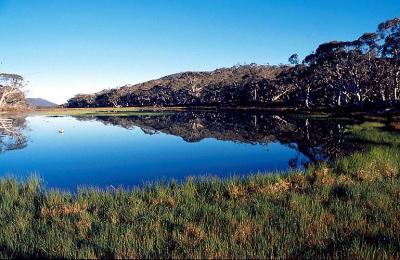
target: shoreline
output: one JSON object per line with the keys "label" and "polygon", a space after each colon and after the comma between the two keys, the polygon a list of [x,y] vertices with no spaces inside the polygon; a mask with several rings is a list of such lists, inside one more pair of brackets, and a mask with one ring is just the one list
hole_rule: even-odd
{"label": "shoreline", "polygon": [[24,111],[12,111],[8,112],[4,111],[0,114],[33,114],[56,115],[85,115],[107,113],[118,115],[122,113],[157,112],[163,112],[202,111],[216,111],[220,110],[227,111],[256,111],[279,114],[292,114],[315,115],[328,117],[331,116],[337,116],[358,117],[367,119],[371,119],[375,118],[380,119],[385,118],[392,119],[396,121],[400,120],[400,110],[395,108],[388,110],[389,109],[377,110],[359,110],[345,109],[341,110],[333,109],[322,109],[306,110],[297,108],[279,107],[254,107],[232,106],[177,106],[165,107],[143,106],[138,107],[122,107],[118,108],[108,107],[82,108],[36,108]]}

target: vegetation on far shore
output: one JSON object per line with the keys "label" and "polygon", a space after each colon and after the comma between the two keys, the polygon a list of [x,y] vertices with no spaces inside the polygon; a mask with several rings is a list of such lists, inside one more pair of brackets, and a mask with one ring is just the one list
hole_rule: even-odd
{"label": "vegetation on far shore", "polygon": [[299,257],[400,258],[400,168],[400,135],[386,131],[383,123],[365,123],[348,129],[349,136],[367,144],[366,150],[328,164],[321,164],[311,167],[305,172],[290,172],[282,175],[260,174],[244,178],[189,180],[183,183],[162,184],[129,190],[118,189],[104,191],[85,188],[74,195],[58,191],[46,191],[36,178],[22,183],[14,179],[4,179],[0,181],[0,257],[21,257],[112,258],[244,258]]}
{"label": "vegetation on far shore", "polygon": [[[79,108],[118,107],[155,107],[159,109],[173,106],[184,107],[208,106],[261,108],[281,111],[314,110],[345,110],[349,112],[400,109],[400,18],[394,18],[379,24],[375,32],[365,33],[353,41],[333,41],[321,44],[314,52],[307,56],[300,62],[297,53],[289,58],[289,64],[273,65],[258,65],[254,63],[218,69],[208,72],[182,72],[134,85],[126,85],[120,88],[108,89],[92,94],[79,94],[68,100],[64,107]],[[26,84],[23,77],[16,74],[0,73],[0,111],[28,109],[30,106],[23,89]],[[52,104],[47,102],[41,104]]]}
{"label": "vegetation on far shore", "polygon": [[155,106],[234,106],[277,107],[311,109],[380,109],[400,107],[400,18],[393,18],[379,24],[375,32],[368,32],[351,41],[332,41],[320,44],[317,49],[301,61],[297,54],[293,54],[288,60],[290,64],[270,65],[258,65],[254,63],[218,69],[206,72],[187,71],[174,74],[134,85],[129,84],[115,89],[106,89],[97,93],[89,94],[79,94],[69,99],[64,106],[71,107],[100,107]]}

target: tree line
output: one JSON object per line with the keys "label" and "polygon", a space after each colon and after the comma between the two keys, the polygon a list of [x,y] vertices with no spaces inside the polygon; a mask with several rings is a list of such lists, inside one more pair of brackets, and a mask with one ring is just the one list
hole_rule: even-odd
{"label": "tree line", "polygon": [[228,106],[271,106],[294,107],[309,109],[327,109],[351,107],[357,109],[361,108],[376,107],[384,108],[399,105],[400,101],[400,18],[394,18],[380,24],[374,33],[365,33],[355,41],[334,41],[321,44],[315,51],[300,62],[297,53],[289,57],[289,65],[272,66],[252,64],[219,69],[209,72],[186,72],[174,74],[158,79],[134,85],[127,85],[120,88],[106,90],[90,95],[80,94],[70,99],[66,105],[70,107],[123,106],[199,106],[203,105]]}
{"label": "tree line", "polygon": [[376,32],[364,34],[355,41],[334,41],[326,43],[320,45],[315,52],[307,56],[300,65],[297,54],[291,56],[288,61],[295,66],[289,72],[281,75],[282,83],[288,89],[293,89],[283,96],[284,101],[295,101],[308,108],[317,107],[334,107],[355,106],[362,107],[367,104],[392,106],[399,103],[400,95],[400,18],[395,18],[379,24]]}
{"label": "tree line", "polygon": [[[358,108],[399,106],[400,102],[400,18],[394,18],[379,24],[375,32],[365,33],[353,41],[333,41],[321,44],[314,52],[306,57],[300,62],[297,53],[289,57],[289,65],[274,66],[253,64],[219,69],[209,72],[183,72],[135,85],[129,85],[115,89],[106,90],[90,95],[80,94],[67,101],[67,107],[129,106],[191,106],[212,105],[221,106],[225,105],[238,106],[273,106],[298,107],[308,109],[321,109],[353,107]],[[14,74],[0,73],[0,109],[20,108],[26,106],[24,91],[24,79],[19,75]]]}

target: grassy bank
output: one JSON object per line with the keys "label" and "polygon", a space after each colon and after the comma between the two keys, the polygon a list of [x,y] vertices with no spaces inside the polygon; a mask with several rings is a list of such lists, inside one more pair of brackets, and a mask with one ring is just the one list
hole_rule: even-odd
{"label": "grassy bank", "polygon": [[83,116],[88,115],[116,115],[120,116],[129,115],[136,115],[141,113],[175,111],[174,112],[180,111],[201,110],[201,111],[208,110],[214,111],[219,110],[260,111],[272,113],[289,113],[295,115],[317,118],[324,118],[332,116],[337,117],[343,117],[348,118],[349,116],[354,117],[361,118],[368,120],[378,121],[390,117],[395,118],[398,122],[400,113],[399,109],[387,110],[370,110],[360,111],[352,109],[346,109],[342,110],[334,109],[306,110],[293,107],[279,107],[249,106],[172,106],[168,107],[154,106],[142,106],[138,107],[105,107],[83,108],[64,108],[60,107],[48,108],[40,108],[25,110],[34,114],[45,115],[79,115]]}
{"label": "grassy bank", "polygon": [[185,106],[162,107],[152,106],[142,106],[140,107],[120,107],[116,108],[110,107],[86,108],[40,108],[33,111],[33,114],[44,115],[48,115],[52,116],[56,115],[89,116],[93,115],[98,116],[103,116],[109,115],[118,116],[141,115],[155,115],[158,113],[174,112],[185,111],[189,111],[193,110],[198,111],[239,110],[245,111],[248,110],[258,110],[268,112],[291,112],[292,110],[287,110],[283,108],[278,109],[274,108],[252,107],[232,107],[226,106],[222,107],[210,106]]}
{"label": "grassy bank", "polygon": [[[119,108],[105,107],[103,108],[49,108],[37,109],[33,111],[33,114],[41,115],[58,116],[70,115],[75,116],[89,116],[93,115],[100,116],[104,115],[105,116],[109,115],[118,116],[141,115],[148,115],[146,114],[154,115],[158,112],[163,113],[169,110],[168,108],[144,107],[123,107]],[[180,107],[176,107],[172,110],[177,111],[183,110],[185,109]]]}
{"label": "grassy bank", "polygon": [[44,191],[38,180],[33,179],[23,183],[10,179],[0,180],[0,257],[32,256],[80,258],[110,257],[129,258],[147,257],[190,258],[297,257],[379,257],[400,258],[400,176],[399,172],[400,158],[400,137],[385,130],[385,125],[368,123],[348,129],[349,135],[361,142],[371,144],[367,150],[329,164],[322,164],[312,167],[306,172],[293,172],[280,175],[259,174],[249,177],[224,180],[211,179],[201,181],[189,180],[182,184],[156,185],[128,191],[120,190],[101,191],[95,190],[82,190],[76,195],[54,191]]}
{"label": "grassy bank", "polygon": [[292,112],[298,110],[294,108],[278,107],[267,107],[257,106],[253,107],[249,106],[138,106],[136,107],[104,107],[82,108],[64,108],[60,107],[46,108],[39,108],[35,109],[35,113],[39,114],[52,115],[82,115],[100,113],[114,113],[152,111],[177,111],[200,110],[257,110],[271,112]]}

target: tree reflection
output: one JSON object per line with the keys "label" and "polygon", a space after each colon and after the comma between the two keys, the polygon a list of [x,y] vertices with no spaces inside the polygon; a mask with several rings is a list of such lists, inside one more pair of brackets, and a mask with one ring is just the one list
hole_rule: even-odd
{"label": "tree reflection", "polygon": [[[197,142],[206,138],[214,138],[220,140],[226,140],[244,143],[257,144],[266,144],[277,142],[288,146],[307,156],[312,161],[331,160],[341,156],[347,155],[355,149],[354,145],[346,139],[345,132],[345,127],[350,121],[314,118],[308,118],[300,116],[280,114],[273,114],[257,111],[219,111],[190,111],[171,113],[148,115],[126,116],[122,117],[116,116],[102,116],[94,117],[95,119],[104,123],[120,126],[129,129],[135,127],[139,127],[147,134],[153,134],[159,132],[179,136],[188,142]],[[299,156],[299,154],[288,162],[289,166],[293,167],[298,164]]]}
{"label": "tree reflection", "polygon": [[23,131],[26,127],[25,118],[21,117],[16,117],[14,118],[0,118],[0,153],[4,153],[4,152],[12,150],[22,149],[26,147],[28,143],[27,137],[24,135]]}

